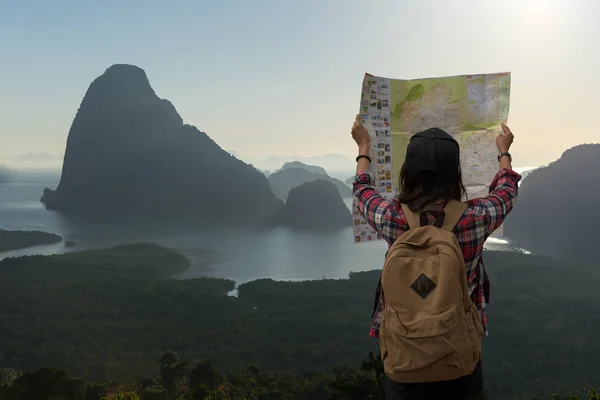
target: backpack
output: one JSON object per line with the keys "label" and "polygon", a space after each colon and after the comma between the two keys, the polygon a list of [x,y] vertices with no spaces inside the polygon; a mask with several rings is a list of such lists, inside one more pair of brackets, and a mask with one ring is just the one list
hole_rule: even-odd
{"label": "backpack", "polygon": [[411,211],[405,204],[402,208],[411,228],[399,237],[388,250],[381,276],[381,288],[383,307],[380,323],[380,347],[385,373],[394,381],[405,383],[443,381],[452,380],[472,373],[481,357],[481,343],[483,336],[483,328],[479,312],[469,296],[464,259],[457,239],[452,231],[466,209],[466,204],[453,200],[448,203],[433,225],[428,225],[425,212],[417,213]]}

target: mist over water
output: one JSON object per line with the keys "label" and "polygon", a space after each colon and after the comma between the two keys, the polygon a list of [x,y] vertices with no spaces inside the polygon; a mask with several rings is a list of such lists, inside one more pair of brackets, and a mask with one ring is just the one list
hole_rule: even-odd
{"label": "mist over water", "polygon": [[[0,184],[0,229],[17,230],[38,230],[58,234],[76,243],[76,247],[66,248],[64,243],[34,247],[2,253],[0,258],[36,254],[46,255],[93,248],[101,248],[121,244],[144,241],[157,243],[180,252],[191,260],[191,268],[178,278],[213,277],[232,279],[239,284],[259,278],[271,278],[277,280],[304,280],[328,278],[347,278],[350,272],[366,271],[381,268],[386,248],[385,242],[358,244],[352,244],[352,226],[339,231],[318,233],[297,232],[282,228],[259,232],[247,229],[221,231],[209,230],[191,232],[177,231],[150,231],[109,221],[105,226],[84,223],[74,224],[58,213],[46,210],[39,199],[45,187],[55,188],[59,178],[59,174],[20,174],[15,181]],[[509,238],[490,238],[485,245],[488,250],[511,251],[521,251],[511,245]],[[350,209],[353,199],[346,199],[345,203]]]}

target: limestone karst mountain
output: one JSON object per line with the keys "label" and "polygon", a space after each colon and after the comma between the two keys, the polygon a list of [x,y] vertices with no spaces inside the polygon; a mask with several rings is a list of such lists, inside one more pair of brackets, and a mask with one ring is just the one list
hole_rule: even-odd
{"label": "limestone karst mountain", "polygon": [[600,144],[587,144],[574,147],[564,152],[561,158],[547,166],[533,170],[521,184],[519,190],[519,197],[514,209],[504,224],[505,234],[516,241],[518,245],[533,252],[557,258],[585,262],[597,261],[595,247],[598,237],[598,223],[600,223],[600,212],[597,206],[597,200],[600,195]]}
{"label": "limestone karst mountain", "polygon": [[153,221],[177,221],[239,225],[263,219],[282,203],[271,190],[266,177],[254,168],[221,149],[210,137],[193,126],[185,125],[173,105],[167,100],[159,98],[151,87],[145,72],[137,66],[118,64],[110,67],[89,86],[70,129],[64,159],[61,180],[56,190],[46,189],[41,200],[48,208],[75,217],[81,216],[105,219],[116,218],[123,219],[134,218]]}
{"label": "limestone karst mountain", "polygon": [[341,181],[328,175],[325,169],[321,167],[312,165],[308,165],[297,161],[285,163],[279,170],[269,175],[268,179],[273,191],[280,199],[285,200],[292,189],[305,183],[320,180],[326,180],[333,184],[338,190],[342,198],[351,198],[351,189]]}
{"label": "limestone karst mountain", "polygon": [[352,220],[351,213],[343,201],[335,185],[326,180],[317,180],[305,183],[291,190],[290,191],[284,206],[274,220],[276,225],[281,225],[300,230],[334,230],[351,226]]}

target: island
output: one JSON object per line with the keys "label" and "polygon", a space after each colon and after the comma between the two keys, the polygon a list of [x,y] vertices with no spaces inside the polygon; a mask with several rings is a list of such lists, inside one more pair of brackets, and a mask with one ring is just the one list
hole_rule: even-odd
{"label": "island", "polygon": [[343,182],[335,178],[330,177],[322,167],[305,164],[297,161],[285,163],[279,170],[269,175],[268,180],[273,191],[280,199],[285,201],[292,189],[306,183],[321,180],[327,181],[333,184],[337,189],[342,198],[349,198],[352,196],[351,189]]}
{"label": "island", "polygon": [[48,245],[62,242],[63,238],[60,236],[55,234],[38,231],[20,231],[0,230],[0,252],[3,252],[31,247],[41,245]]}
{"label": "island", "polygon": [[273,193],[265,175],[223,149],[205,133],[190,125],[186,125],[170,101],[159,98],[151,86],[144,70],[134,65],[118,64],[112,66],[90,84],[69,130],[60,182],[56,189],[46,188],[41,199],[47,209],[58,211],[68,218],[97,224],[117,220],[123,223],[148,224],[163,227],[167,224],[212,229],[245,226],[261,220],[280,206],[281,202]]}
{"label": "island", "polygon": [[323,231],[343,229],[352,225],[352,217],[350,211],[343,201],[335,185],[327,180],[315,180],[303,184],[290,190],[290,191],[284,206],[271,217],[270,225],[285,226],[297,230]]}

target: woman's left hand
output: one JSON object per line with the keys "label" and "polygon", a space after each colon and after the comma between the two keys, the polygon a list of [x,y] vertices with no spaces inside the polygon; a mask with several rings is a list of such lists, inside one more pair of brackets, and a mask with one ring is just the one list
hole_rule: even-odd
{"label": "woman's left hand", "polygon": [[357,115],[351,130],[352,136],[358,146],[360,150],[369,150],[370,146],[370,138],[368,130],[363,126],[360,120],[360,115]]}

